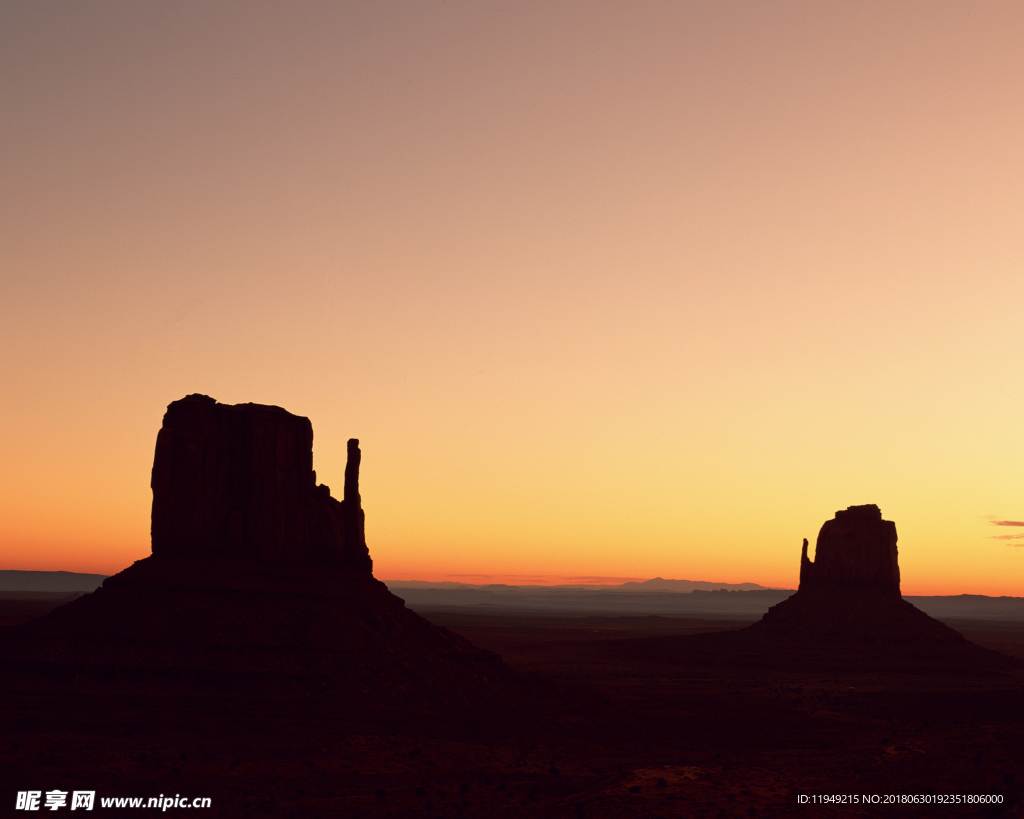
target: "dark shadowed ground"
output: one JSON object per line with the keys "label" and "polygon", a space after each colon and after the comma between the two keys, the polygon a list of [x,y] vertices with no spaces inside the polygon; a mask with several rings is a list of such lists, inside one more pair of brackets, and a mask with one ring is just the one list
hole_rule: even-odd
{"label": "dark shadowed ground", "polygon": [[[522,677],[543,676],[595,703],[593,715],[485,741],[267,730],[256,721],[233,732],[211,731],[200,724],[183,724],[175,731],[148,729],[145,720],[81,734],[23,721],[4,725],[0,753],[4,799],[12,815],[33,815],[13,810],[16,790],[96,790],[100,796],[210,796],[214,806],[206,811],[170,810],[170,814],[214,816],[531,817],[1020,816],[1024,785],[1024,675],[956,667],[943,672],[911,667],[839,674],[720,662],[678,637],[742,627],[752,620],[503,610],[482,614],[450,608],[419,610],[427,618],[499,654]],[[1024,658],[1024,622],[950,619],[947,623],[980,645]],[[799,794],[886,798],[999,795],[1002,805],[799,805]],[[58,596],[0,600],[0,625],[13,625],[41,614],[61,601]],[[132,815],[132,811],[97,808],[92,815]]]}

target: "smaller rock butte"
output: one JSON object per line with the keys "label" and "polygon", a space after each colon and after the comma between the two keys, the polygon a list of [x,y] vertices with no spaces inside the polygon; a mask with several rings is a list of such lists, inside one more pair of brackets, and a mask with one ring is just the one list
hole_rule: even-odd
{"label": "smaller rock butte", "polygon": [[846,655],[866,667],[876,660],[891,668],[928,664],[950,667],[965,663],[993,668],[1009,660],[996,652],[980,648],[943,623],[924,613],[901,597],[895,522],[883,520],[878,505],[849,506],[824,523],[818,535],[814,562],[808,558],[808,541],[804,538],[800,564],[800,583],[797,593],[773,607],[758,622],[736,633],[740,641],[752,651],[776,651],[784,645],[801,650],[803,661],[827,663],[840,656],[836,649],[854,653]]}
{"label": "smaller rock butte", "polygon": [[834,586],[849,588],[872,588],[899,596],[900,592],[896,526],[894,522],[883,520],[879,506],[872,504],[851,507],[836,512],[834,519],[824,522],[816,542],[815,561],[808,560],[808,541],[804,538],[800,569],[800,589]]}

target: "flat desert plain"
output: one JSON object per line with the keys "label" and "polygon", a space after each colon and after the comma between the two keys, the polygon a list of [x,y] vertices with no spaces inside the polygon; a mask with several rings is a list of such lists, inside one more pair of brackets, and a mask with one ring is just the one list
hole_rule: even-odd
{"label": "flat desert plain", "polygon": [[[145,797],[184,795],[211,797],[211,809],[170,809],[174,814],[216,816],[470,817],[558,817],[1021,816],[1024,791],[1024,673],[917,667],[857,667],[838,655],[825,664],[790,658],[771,663],[717,650],[707,636],[748,625],[752,620],[504,610],[481,612],[451,607],[419,611],[424,617],[499,655],[541,699],[555,691],[593,706],[522,731],[492,732],[482,725],[478,736],[347,735],[307,726],[293,731],[242,720],[234,731],[181,723],[173,731],[134,712],[129,724],[62,723],[57,719],[21,719],[8,703],[0,755],[5,799],[13,809],[17,790],[95,790],[100,796]],[[950,620],[949,624],[980,645],[1024,660],[1024,621]],[[0,600],[0,626],[17,625],[52,609],[66,597],[22,594]]]}

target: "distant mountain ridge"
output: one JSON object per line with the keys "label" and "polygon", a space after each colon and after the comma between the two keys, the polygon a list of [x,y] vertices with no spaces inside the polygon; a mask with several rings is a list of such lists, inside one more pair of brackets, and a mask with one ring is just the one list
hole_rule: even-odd
{"label": "distant mountain ridge", "polygon": [[771,588],[754,583],[743,583],[735,584],[716,582],[667,579],[658,577],[645,581],[632,581],[621,584],[571,584],[541,585],[496,583],[492,584],[472,584],[448,581],[382,580],[391,589],[434,589],[441,590],[472,589],[497,591],[506,590],[573,590],[638,592],[667,591],[688,592],[696,590],[706,591],[719,590],[740,591],[767,590]]}
{"label": "distant mountain ridge", "polygon": [[[472,584],[450,581],[384,580],[385,585],[393,589],[431,589],[442,590],[471,589],[514,592],[520,590],[574,590],[640,592],[665,591],[688,592],[696,590],[709,591],[727,590],[734,591],[766,590],[770,588],[754,583],[731,584],[727,583],[656,578],[640,582],[633,581],[620,584],[575,584],[541,585],[495,583],[491,584]],[[91,592],[100,586],[107,576],[63,571],[34,571],[0,570],[0,591],[24,591],[57,592],[72,591]]]}
{"label": "distant mountain ridge", "polygon": [[754,583],[747,582],[735,584],[685,580],[665,579],[658,577],[646,581],[638,582],[626,582],[619,587],[625,590],[648,591],[673,591],[688,592],[696,590],[722,590],[737,591],[766,590],[770,588]]}
{"label": "distant mountain ridge", "polygon": [[[521,586],[504,584],[477,585],[447,581],[382,581],[412,608],[459,607],[538,609],[613,611],[622,614],[671,614],[710,615],[716,613],[759,617],[772,605],[789,597],[793,590],[767,588],[753,583],[734,584],[655,578],[647,581],[608,585]],[[932,617],[945,618],[994,619],[1024,621],[1024,597],[990,597],[982,595],[961,594],[941,596],[903,596]],[[107,575],[63,572],[0,570],[0,596],[39,593],[87,593],[99,588]]]}
{"label": "distant mountain ridge", "polygon": [[81,573],[62,571],[36,571],[0,570],[0,591],[77,592],[91,592],[98,588],[107,577],[106,575]]}

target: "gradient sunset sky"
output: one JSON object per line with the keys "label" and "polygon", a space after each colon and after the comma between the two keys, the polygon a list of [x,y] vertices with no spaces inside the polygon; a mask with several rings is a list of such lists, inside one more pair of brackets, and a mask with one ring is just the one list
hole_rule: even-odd
{"label": "gradient sunset sky", "polygon": [[9,0],[0,5],[0,385],[0,568],[114,573],[149,553],[150,467],[167,403],[197,391],[225,403],[272,403],[313,420],[317,476],[341,494],[347,437],[360,438],[368,540],[377,578],[517,582],[665,577],[796,587],[801,540],[846,505],[876,503],[897,524],[904,593],[1024,595],[1024,3],[1014,2],[456,2],[62,2]]}

